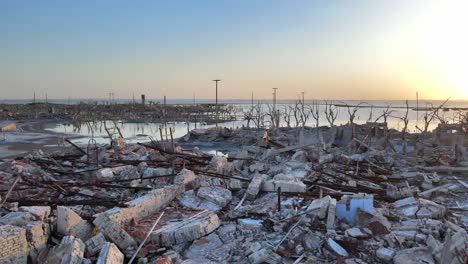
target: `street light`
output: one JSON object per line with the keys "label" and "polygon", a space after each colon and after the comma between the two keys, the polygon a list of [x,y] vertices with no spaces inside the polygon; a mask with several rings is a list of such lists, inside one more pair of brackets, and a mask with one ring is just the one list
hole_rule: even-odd
{"label": "street light", "polygon": [[216,80],[212,80],[216,83],[216,101],[215,105],[216,111],[216,128],[218,125],[218,82],[222,80],[218,79],[214,79]]}

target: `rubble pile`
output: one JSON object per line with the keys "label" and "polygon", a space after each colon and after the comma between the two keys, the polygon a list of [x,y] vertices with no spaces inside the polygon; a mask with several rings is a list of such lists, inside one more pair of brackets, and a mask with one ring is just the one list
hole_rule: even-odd
{"label": "rubble pile", "polygon": [[[466,263],[468,258],[468,191],[468,157],[466,153],[467,137],[453,136],[427,133],[402,135],[398,131],[385,129],[385,133],[376,133],[372,126],[346,126],[330,128],[283,128],[268,130],[243,128],[234,130],[224,129],[193,130],[175,145],[164,142],[126,144],[121,138],[120,143],[86,150],[73,145],[68,153],[36,154],[0,163],[0,263],[303,263]],[[206,146],[216,143],[223,155],[211,155],[187,146]]]}

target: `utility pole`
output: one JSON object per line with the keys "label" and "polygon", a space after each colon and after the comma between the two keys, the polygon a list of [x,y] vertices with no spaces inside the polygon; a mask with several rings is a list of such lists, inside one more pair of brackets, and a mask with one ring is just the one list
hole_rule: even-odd
{"label": "utility pole", "polygon": [[416,92],[416,106],[417,112],[416,110],[417,117],[417,121],[416,123],[418,127],[419,123],[418,125],[419,121],[419,99],[418,92]]}
{"label": "utility pole", "polygon": [[254,94],[252,90],[251,97],[251,106],[253,110],[254,104]]}
{"label": "utility pole", "polygon": [[274,90],[273,95],[273,111],[275,124],[274,125],[276,128],[277,124],[275,123],[278,123],[277,120],[276,102],[276,93],[278,88],[271,88]]}
{"label": "utility pole", "polygon": [[276,93],[278,88],[271,88],[274,90],[273,95],[273,109],[276,114]]}
{"label": "utility pole", "polygon": [[302,100],[303,106],[305,104],[304,97],[305,92],[301,92],[302,94]]}
{"label": "utility pole", "polygon": [[45,103],[48,104],[48,97],[46,92],[45,97]]}
{"label": "utility pole", "polygon": [[218,82],[222,80],[218,79],[214,79],[216,80],[212,80],[216,83],[216,99],[215,103],[216,113],[216,127],[218,127]]}
{"label": "utility pole", "polygon": [[35,100],[36,96],[35,92],[34,90],[33,99],[33,103],[34,103],[37,101]]}

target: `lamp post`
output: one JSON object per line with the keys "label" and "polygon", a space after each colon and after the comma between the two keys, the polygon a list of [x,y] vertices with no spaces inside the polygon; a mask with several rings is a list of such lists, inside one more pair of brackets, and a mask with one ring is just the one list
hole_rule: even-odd
{"label": "lamp post", "polygon": [[216,113],[216,127],[218,127],[218,82],[222,80],[218,79],[214,79],[216,80],[212,80],[216,83],[216,99],[215,103]]}

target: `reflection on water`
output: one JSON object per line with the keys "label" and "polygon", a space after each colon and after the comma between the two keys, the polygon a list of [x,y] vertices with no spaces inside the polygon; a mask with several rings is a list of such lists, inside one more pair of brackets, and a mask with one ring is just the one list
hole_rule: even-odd
{"label": "reflection on water", "polygon": [[[179,138],[187,134],[187,132],[195,128],[195,123],[178,122],[172,123],[168,123],[167,129],[164,129],[164,125],[160,123],[129,123],[110,121],[105,121],[101,122],[95,122],[78,125],[69,123],[63,124],[59,124],[55,127],[49,130],[56,132],[74,135],[86,136],[83,138],[74,139],[73,142],[79,144],[88,144],[88,142],[91,138],[95,139],[98,144],[102,144],[109,143],[109,137],[105,127],[109,130],[114,127],[118,127],[123,136],[129,144],[130,143],[145,142],[150,141],[150,138],[160,140],[162,132],[163,138],[166,138],[166,134],[167,132],[167,137],[170,141],[170,129],[172,129],[174,138]],[[232,128],[243,126],[244,121],[234,121],[221,124],[225,127]],[[202,128],[201,129],[213,127],[216,125],[210,125],[197,123],[196,128]]]}
{"label": "reflection on water", "polygon": [[[85,136],[84,138],[74,140],[75,143],[82,144],[87,144],[92,137],[99,144],[109,143],[109,138],[105,128],[118,127],[124,138],[130,143],[143,142],[148,141],[152,138],[159,140],[162,132],[164,138],[170,139],[170,133],[169,128],[173,128],[173,137],[178,138],[184,136],[190,130],[197,128],[208,128],[216,126],[197,123],[178,122],[168,124],[168,128],[166,131],[162,123],[126,123],[115,121],[100,121],[96,122],[85,122],[78,124],[60,124],[50,130],[62,133]],[[367,107],[358,109],[354,122],[358,124],[362,124],[369,121],[374,122],[377,120],[382,123],[383,119],[378,119],[386,108],[371,108]],[[424,127],[423,116],[428,112],[420,111],[414,111],[410,109],[408,115],[409,123],[408,128],[409,132],[417,132],[416,125],[422,128]],[[391,109],[391,113],[387,120],[389,127],[401,130],[404,124],[401,118],[406,114],[406,109],[399,108],[397,109]],[[349,120],[349,114],[346,108],[338,108],[338,114],[334,124],[339,125],[346,124]],[[440,117],[452,122],[457,122],[457,112],[453,111],[440,111]],[[247,126],[247,121],[230,121],[218,125],[229,128],[234,128],[243,126]],[[326,109],[324,105],[320,105],[319,110],[320,114],[319,125],[329,125],[324,113]],[[310,116],[306,124],[306,126],[315,127],[315,120]],[[435,128],[439,122],[436,118],[429,126],[429,131]],[[282,109],[288,107],[292,104],[279,103],[276,109]],[[448,103],[448,106],[466,106],[466,103]],[[251,106],[245,103],[242,107],[244,112],[249,111]],[[260,106],[264,112],[268,111],[268,105],[265,103]],[[287,125],[283,117],[280,122],[281,127]],[[392,106],[403,106],[405,105],[393,103]],[[253,122],[250,122],[250,126],[253,126]],[[305,107],[311,106],[306,103]],[[160,128],[163,128],[161,132]]]}

